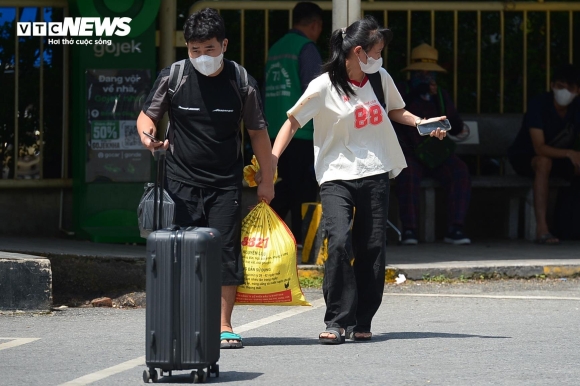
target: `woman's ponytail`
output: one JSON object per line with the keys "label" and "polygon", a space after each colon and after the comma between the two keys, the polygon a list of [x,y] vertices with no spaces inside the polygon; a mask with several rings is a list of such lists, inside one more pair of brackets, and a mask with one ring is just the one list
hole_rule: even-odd
{"label": "woman's ponytail", "polygon": [[[330,38],[330,58],[328,62],[323,65],[322,72],[328,72],[332,85],[337,89],[338,93],[349,96],[354,95],[354,92],[348,81],[348,75],[346,69],[346,58],[351,46],[345,41],[348,39],[347,35],[346,28],[342,28],[334,31]],[[349,46],[346,50],[344,46]]]}

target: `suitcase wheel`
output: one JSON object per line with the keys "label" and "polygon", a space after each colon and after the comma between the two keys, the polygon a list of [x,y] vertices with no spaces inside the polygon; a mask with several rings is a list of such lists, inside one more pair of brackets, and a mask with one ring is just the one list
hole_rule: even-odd
{"label": "suitcase wheel", "polygon": [[211,376],[211,374],[215,374],[216,379],[218,376],[219,378],[219,364],[214,364],[209,367],[209,376]]}
{"label": "suitcase wheel", "polygon": [[149,368],[151,369],[145,370],[143,372],[143,379],[144,383],[149,383],[149,379],[150,380],[154,383],[156,383],[158,379],[158,375],[156,370],[153,368]]}
{"label": "suitcase wheel", "polygon": [[207,379],[207,373],[202,369],[198,369],[197,371],[193,371],[191,372],[191,376],[193,380],[193,383],[205,383]]}

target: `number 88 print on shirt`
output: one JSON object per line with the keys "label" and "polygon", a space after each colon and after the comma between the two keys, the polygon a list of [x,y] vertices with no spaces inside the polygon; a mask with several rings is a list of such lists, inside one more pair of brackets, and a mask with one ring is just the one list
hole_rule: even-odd
{"label": "number 88 print on shirt", "polygon": [[319,184],[334,180],[351,180],[389,172],[390,179],[396,177],[403,168],[407,166],[397,137],[387,114],[392,110],[404,108],[405,104],[389,74],[384,69],[380,68],[381,81],[384,92],[386,106],[384,110],[378,100],[367,77],[360,83],[351,80],[351,85],[355,93],[354,96],[339,95],[329,78],[328,73],[324,73],[312,81],[304,93],[288,114],[294,117],[302,127],[312,118],[314,123],[314,148],[316,177]]}
{"label": "number 88 print on shirt", "polygon": [[364,106],[355,108],[355,127],[360,130],[369,124],[375,125],[379,125],[383,120],[383,110],[379,104],[373,104],[369,107]]}

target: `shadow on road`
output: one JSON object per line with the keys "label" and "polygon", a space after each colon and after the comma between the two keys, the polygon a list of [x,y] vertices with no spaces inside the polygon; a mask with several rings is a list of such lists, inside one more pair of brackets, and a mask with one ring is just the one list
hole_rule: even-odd
{"label": "shadow on road", "polygon": [[244,337],[243,341],[245,346],[291,346],[295,345],[299,346],[304,345],[318,345],[318,338],[307,339],[309,338],[285,337],[250,337],[248,338]]}
{"label": "shadow on road", "polygon": [[450,338],[454,339],[463,338],[471,338],[494,339],[511,339],[511,337],[503,336],[489,336],[469,334],[444,333],[436,332],[391,332],[389,333],[385,333],[373,335],[373,340],[380,341],[388,340],[405,339],[420,339],[443,338]]}
{"label": "shadow on road", "polygon": [[[207,383],[224,383],[238,381],[247,381],[252,380],[264,374],[263,373],[249,372],[225,371],[220,371],[220,375],[218,378],[212,377],[207,378]],[[191,372],[182,372],[184,373],[174,374],[171,377],[167,376],[160,377],[156,383],[179,384],[192,384],[193,380],[191,376]]]}
{"label": "shadow on road", "polygon": [[[374,334],[371,341],[363,341],[351,342],[356,344],[379,342],[390,340],[413,339],[426,339],[449,338],[455,339],[464,338],[499,339],[509,339],[512,337],[500,336],[487,336],[471,334],[443,333],[437,332],[392,332],[388,333]],[[314,338],[310,339],[306,338],[290,337],[252,337],[248,338],[244,338],[244,346],[298,346],[319,345],[318,339]]]}

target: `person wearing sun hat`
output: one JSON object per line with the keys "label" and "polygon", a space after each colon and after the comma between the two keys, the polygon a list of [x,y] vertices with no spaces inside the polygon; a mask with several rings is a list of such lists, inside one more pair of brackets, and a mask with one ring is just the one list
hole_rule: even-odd
{"label": "person wearing sun hat", "polygon": [[[426,137],[420,136],[417,131],[408,130],[394,122],[394,127],[399,139],[408,167],[401,172],[396,181],[396,192],[399,204],[399,210],[403,231],[402,244],[407,245],[415,245],[419,242],[417,236],[419,205],[420,185],[422,177],[431,177],[439,181],[446,190],[447,194],[448,229],[444,241],[454,245],[470,244],[471,240],[465,235],[463,229],[471,194],[471,181],[467,165],[453,153],[454,144],[448,138],[444,141],[431,141]],[[448,92],[437,85],[437,75],[448,72],[438,62],[438,51],[430,45],[423,43],[413,49],[409,65],[401,71],[410,73],[410,80],[396,85],[406,104],[407,110],[420,117],[435,116],[446,116],[452,127],[448,134],[456,135],[462,132],[464,125]],[[421,152],[440,155],[434,160],[426,161]]]}

